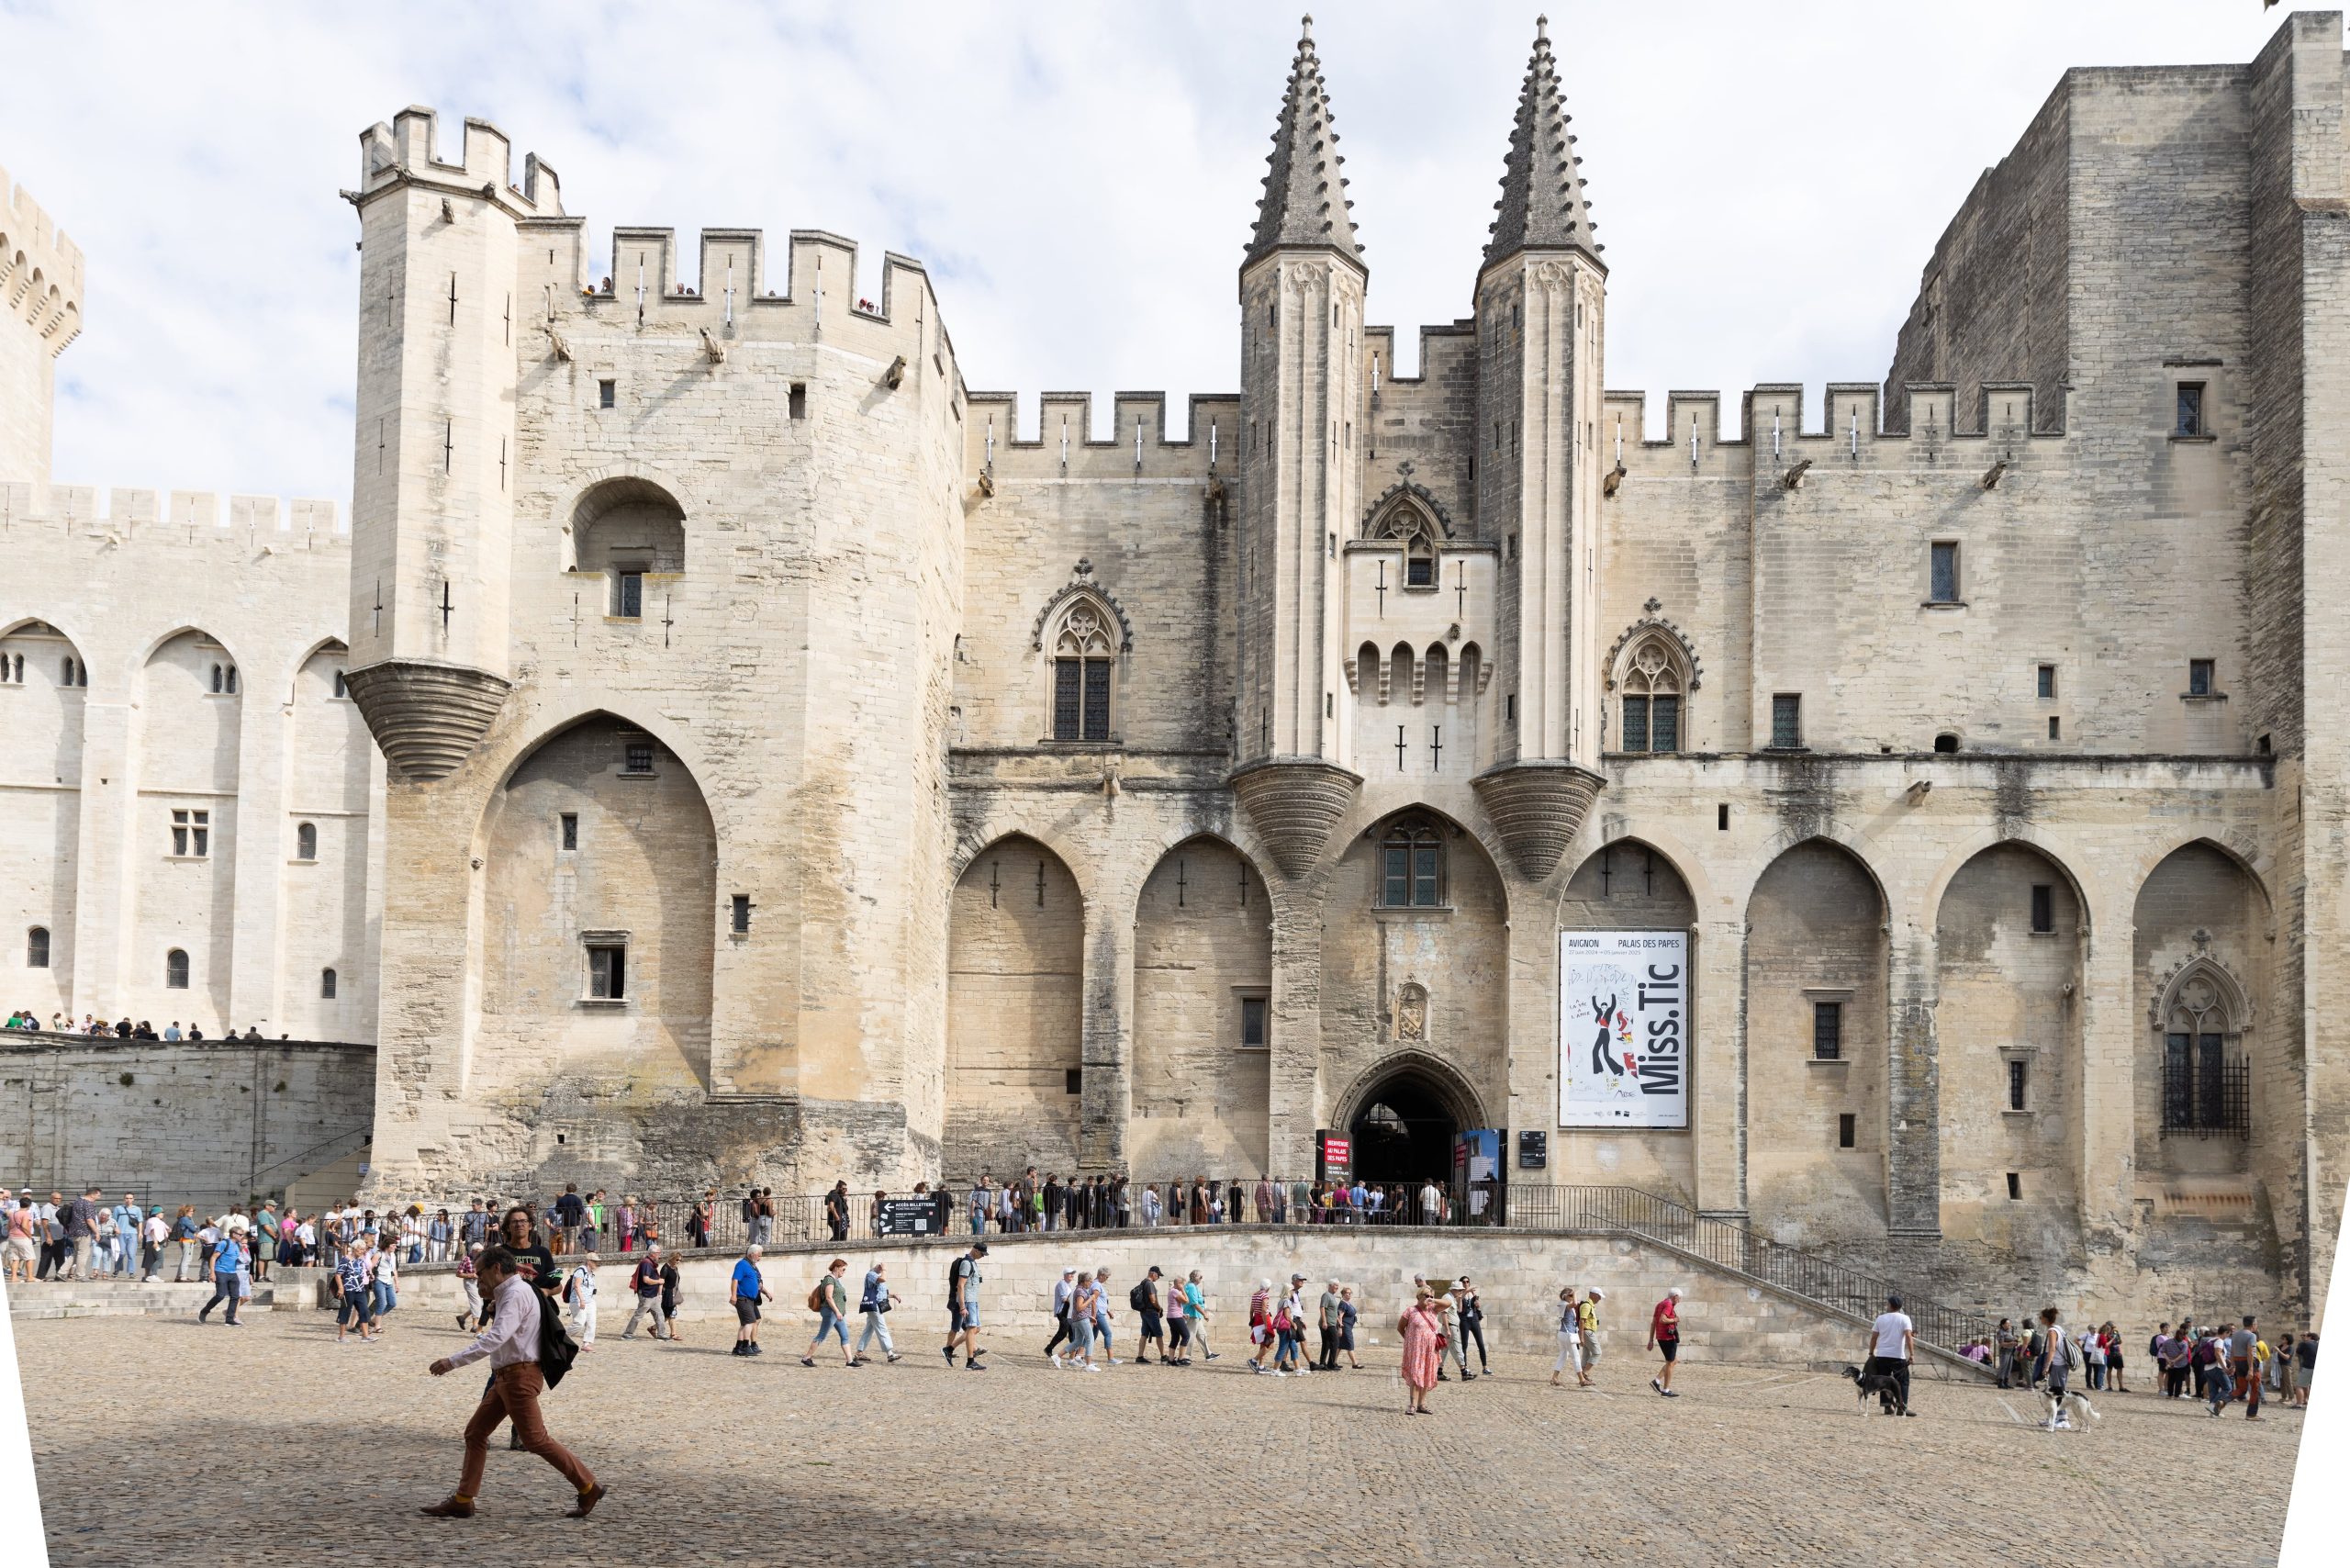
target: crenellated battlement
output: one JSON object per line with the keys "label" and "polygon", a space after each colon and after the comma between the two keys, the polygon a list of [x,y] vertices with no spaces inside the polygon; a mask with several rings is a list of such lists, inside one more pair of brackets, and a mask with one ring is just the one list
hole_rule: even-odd
{"label": "crenellated battlement", "polygon": [[521,185],[512,183],[510,140],[487,120],[468,117],[464,122],[460,161],[447,163],[439,157],[437,113],[429,107],[412,106],[400,111],[387,127],[380,121],[361,134],[362,165],[359,198],[402,183],[447,186],[451,193],[479,196],[500,203],[520,218],[558,218],[563,216],[557,174],[533,153],[525,155]]}
{"label": "crenellated battlement", "polygon": [[1114,392],[1110,438],[1095,438],[1091,393],[1058,390],[1040,394],[1036,437],[1019,437],[1018,394],[1002,391],[968,393],[965,433],[968,471],[1002,479],[1207,478],[1238,472],[1239,394],[1194,394],[1189,400],[1188,437],[1169,438],[1167,427],[1167,393],[1153,390]]}
{"label": "crenellated battlement", "polygon": [[1720,391],[1679,389],[1665,394],[1662,426],[1652,429],[1647,421],[1649,394],[1634,389],[1607,390],[1600,435],[1605,460],[1670,449],[1703,453],[1717,447],[1745,448],[1817,457],[1840,450],[1864,453],[1879,443],[1897,443],[1909,448],[1954,442],[2006,444],[2065,440],[2067,421],[2061,409],[2051,430],[2035,429],[2034,387],[2028,382],[1985,383],[1969,409],[1961,409],[1955,386],[1935,382],[1905,386],[1897,418],[1888,419],[1882,388],[1874,382],[1829,383],[1823,417],[1815,427],[1806,410],[1806,388],[1799,384],[1763,383],[1739,396],[1740,433],[1726,436],[1720,417],[1724,396]]}
{"label": "crenellated battlement", "polygon": [[901,319],[900,274],[920,301],[910,319],[935,322],[927,271],[921,260],[885,251],[878,301],[867,301],[856,293],[858,243],[822,230],[789,230],[779,289],[769,276],[775,263],[763,230],[749,228],[704,229],[699,234],[696,274],[689,283],[683,273],[677,230],[665,227],[622,226],[613,229],[607,272],[591,277],[583,220],[566,218],[558,224],[540,222],[528,227],[541,252],[531,270],[548,266],[545,252],[553,249],[551,305],[558,313],[576,308],[601,318],[613,307],[642,313],[644,319],[710,317],[702,325],[732,324],[744,317],[795,309],[812,310],[819,321],[856,319],[887,325]]}
{"label": "crenellated battlement", "polygon": [[349,524],[332,500],[236,495],[221,498],[218,493],[118,487],[102,492],[95,487],[0,481],[0,537],[39,530],[111,541],[200,545],[218,543],[308,550],[348,550]]}
{"label": "crenellated battlement", "polygon": [[6,168],[0,166],[0,303],[11,316],[25,321],[46,344],[50,356],[61,353],[80,332],[84,308],[84,257],[76,244],[54,222],[24,187],[15,185]]}

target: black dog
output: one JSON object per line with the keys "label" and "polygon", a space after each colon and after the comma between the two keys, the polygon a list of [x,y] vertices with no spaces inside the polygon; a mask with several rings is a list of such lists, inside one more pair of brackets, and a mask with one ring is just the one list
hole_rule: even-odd
{"label": "black dog", "polygon": [[1877,1397],[1885,1413],[1890,1415],[1907,1415],[1906,1405],[1897,1380],[1888,1373],[1868,1374],[1857,1366],[1847,1365],[1841,1373],[1855,1383],[1858,1402],[1864,1407],[1869,1398]]}

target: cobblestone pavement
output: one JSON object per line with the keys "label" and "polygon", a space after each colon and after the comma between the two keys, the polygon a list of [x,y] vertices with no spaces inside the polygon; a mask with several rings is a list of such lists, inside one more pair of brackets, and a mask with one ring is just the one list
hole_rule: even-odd
{"label": "cobblestone pavement", "polygon": [[[1370,1350],[1364,1371],[1277,1381],[1246,1375],[1237,1353],[1189,1369],[1122,1365],[1098,1375],[1052,1372],[1024,1342],[997,1344],[985,1374],[946,1369],[927,1325],[900,1322],[901,1364],[800,1366],[807,1326],[788,1312],[768,1322],[769,1352],[749,1362],[729,1357],[731,1324],[688,1323],[682,1345],[604,1339],[546,1404],[551,1429],[597,1471],[612,1495],[591,1521],[563,1520],[568,1491],[543,1462],[495,1446],[478,1518],[427,1521],[412,1510],[451,1490],[460,1456],[456,1435],[483,1383],[476,1368],[434,1381],[422,1367],[463,1343],[452,1322],[400,1321],[378,1348],[337,1347],[323,1315],[274,1313],[239,1333],[177,1319],[122,1317],[19,1322],[16,1327],[52,1558],[57,1564],[228,1562],[317,1554],[319,1540],[338,1539],[371,1561],[690,1563],[786,1561],[921,1565],[1247,1562],[1252,1567],[1569,1562],[1655,1564],[2251,1564],[2275,1562],[2301,1419],[2274,1409],[2255,1424],[2143,1394],[2100,1396],[2105,1419],[2076,1434],[2035,1431],[2028,1399],[1986,1387],[1920,1383],[1918,1420],[1863,1418],[1840,1377],[1785,1369],[1686,1364],[1673,1402],[1647,1392],[1648,1364],[1623,1349],[1603,1362],[1599,1392],[1548,1389],[1549,1360],[1508,1357],[1494,1378],[1437,1389],[1432,1418],[1406,1417],[1391,1347]],[[2224,1477],[2229,1506],[2181,1506],[2175,1483],[2181,1463]]]}

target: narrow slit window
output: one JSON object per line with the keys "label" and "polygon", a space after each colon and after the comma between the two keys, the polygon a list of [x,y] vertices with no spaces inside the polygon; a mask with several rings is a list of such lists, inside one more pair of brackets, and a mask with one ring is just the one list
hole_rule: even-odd
{"label": "narrow slit window", "polygon": [[2062,739],[2061,720],[2059,715],[2049,715],[2047,722],[2047,738],[2051,740],[2058,740]]}
{"label": "narrow slit window", "polygon": [[321,969],[319,996],[323,1000],[335,1000],[338,993],[338,979],[336,970],[330,967]]}
{"label": "narrow slit window", "polygon": [[1072,1096],[1082,1095],[1082,1067],[1067,1069],[1065,1072],[1065,1092]]}
{"label": "narrow slit window", "polygon": [[189,957],[185,950],[174,948],[167,951],[165,985],[167,989],[185,990],[189,988],[190,980]]}
{"label": "narrow slit window", "polygon": [[2028,1064],[2023,1058],[2009,1058],[2008,1064],[2008,1110],[2020,1112],[2028,1109]]}
{"label": "narrow slit window", "polygon": [[2034,884],[2031,890],[2031,930],[2036,934],[2048,934],[2053,932],[2053,890],[2051,884]]}
{"label": "narrow slit window", "polygon": [[1853,1149],[1856,1146],[1856,1114],[1850,1113],[1839,1114],[1838,1122],[1838,1147],[1841,1149]]}
{"label": "narrow slit window", "polygon": [[2205,435],[2205,383],[2188,382],[2177,385],[2174,436],[2199,437]]}
{"label": "narrow slit window", "polygon": [[804,420],[807,414],[807,388],[805,383],[791,383],[789,392],[789,418],[795,421]]}
{"label": "narrow slit window", "polygon": [[50,935],[47,927],[36,925],[28,929],[27,940],[27,967],[33,969],[47,969],[50,967]]}
{"label": "narrow slit window", "polygon": [[315,861],[318,857],[318,831],[315,824],[308,822],[297,824],[296,858],[302,861]]}
{"label": "narrow slit window", "polygon": [[747,894],[733,894],[731,901],[731,930],[738,935],[747,934],[751,928],[752,902]]}
{"label": "narrow slit window", "polygon": [[563,851],[576,851],[578,846],[578,817],[576,812],[564,812],[559,815],[559,845]]}
{"label": "narrow slit window", "polygon": [[2052,664],[2042,664],[2037,666],[2037,696],[2042,700],[2053,699],[2056,696],[2056,666]]}
{"label": "narrow slit window", "polygon": [[643,614],[643,574],[639,571],[623,571],[616,574],[615,586],[614,614],[620,618],[641,619]]}
{"label": "narrow slit window", "polygon": [[615,379],[604,378],[598,381],[599,395],[598,408],[604,409],[610,409],[616,407],[616,383]]}
{"label": "narrow slit window", "polygon": [[1241,998],[1240,1032],[1240,1046],[1252,1049],[1268,1046],[1269,1000],[1259,995]]}
{"label": "narrow slit window", "polygon": [[2020,1201],[2022,1195],[2020,1186],[2020,1172],[2009,1171],[2005,1176],[2008,1199],[2011,1201]]}

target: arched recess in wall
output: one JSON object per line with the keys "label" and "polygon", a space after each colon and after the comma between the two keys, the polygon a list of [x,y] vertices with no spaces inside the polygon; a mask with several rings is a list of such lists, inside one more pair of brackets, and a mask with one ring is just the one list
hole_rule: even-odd
{"label": "arched recess in wall", "polygon": [[292,763],[285,802],[289,857],[282,870],[284,973],[305,977],[330,968],[338,975],[331,997],[321,985],[287,984],[283,991],[281,1029],[298,1038],[349,1040],[372,1034],[375,977],[365,928],[372,737],[342,679],[349,654],[341,641],[329,639],[308,653],[295,673],[291,688]]}
{"label": "arched recess in wall", "polygon": [[2242,863],[2217,845],[2199,841],[2178,847],[2155,867],[2139,890],[2133,911],[2133,959],[2136,996],[2132,1105],[2137,1170],[2153,1178],[2250,1177],[2255,1172],[2263,1129],[2270,1126],[2299,1127],[2298,1092],[2282,1046],[2263,1017],[2273,982],[2268,903],[2265,892]]}
{"label": "arched recess in wall", "polygon": [[1014,834],[995,842],[974,857],[957,881],[950,914],[946,1105],[942,1170],[958,1181],[991,1170],[1003,1182],[1032,1163],[1041,1171],[1075,1169],[1082,1103],[1081,1025],[1085,910],[1078,882],[1059,857],[1035,839]]}
{"label": "arched recess in wall", "polygon": [[479,989],[478,1022],[470,1054],[470,1092],[513,1098],[699,1093],[709,1084],[713,950],[718,922],[715,831],[703,792],[684,762],[653,735],[611,713],[598,711],[553,734],[525,754],[492,794],[477,836],[481,894],[473,934],[473,969]]}
{"label": "arched recess in wall", "polygon": [[37,926],[46,932],[44,965],[34,966],[20,953],[25,969],[11,978],[24,1004],[46,1018],[72,998],[73,935],[76,903],[81,773],[87,672],[76,644],[46,622],[26,620],[0,633],[0,722],[8,742],[0,751],[0,913],[22,932]]}
{"label": "arched recess in wall", "polygon": [[1134,1171],[1146,1177],[1266,1170],[1270,1049],[1271,911],[1262,879],[1251,860],[1220,839],[1202,835],[1165,854],[1144,885],[1136,913],[1134,1046],[1127,1159]]}
{"label": "arched recess in wall", "polygon": [[1887,912],[1880,885],[1865,866],[1841,845],[1815,837],[1786,849],[1759,877],[1747,908],[1746,1093],[1750,1212],[1764,1233],[1793,1246],[1880,1240],[1885,1233],[1889,1037]]}
{"label": "arched recess in wall", "polygon": [[[244,680],[234,652],[206,632],[188,628],[159,641],[138,671],[133,697],[132,775],[137,786],[129,827],[128,875],[133,956],[125,977],[126,1011],[133,1017],[195,1022],[215,1034],[229,1028],[229,985],[234,948],[236,860],[241,829],[239,791]],[[163,955],[173,948],[188,954],[188,986],[165,994]]]}
{"label": "arched recess in wall", "polygon": [[2066,1234],[2076,1209],[2083,1099],[2080,994],[2085,919],[2074,878],[2042,851],[2012,840],[1981,850],[1954,873],[1937,908],[1935,939],[1942,1226],[1951,1238],[1991,1242],[2020,1256],[2036,1257]]}
{"label": "arched recess in wall", "polygon": [[[1399,1051],[1419,1050],[1449,1061],[1486,1107],[1507,1104],[1508,977],[1508,900],[1494,864],[1475,835],[1441,812],[1416,806],[1376,820],[1354,834],[1338,856],[1324,899],[1321,998],[1321,1088],[1326,1100]],[[1292,1152],[1274,1149],[1277,1165]]]}
{"label": "arched recess in wall", "polygon": [[[1561,933],[1679,934],[1683,938],[1683,1092],[1690,1123],[1695,1121],[1698,1074],[1729,1068],[1728,1063],[1700,1062],[1697,1047],[1709,998],[1700,995],[1695,979],[1702,960],[1696,932],[1696,906],[1693,891],[1671,857],[1638,838],[1620,838],[1592,852],[1576,869],[1562,895],[1558,919]],[[1583,1163],[1599,1157],[1570,1131],[1557,1138],[1550,1180],[1564,1184],[1583,1181],[1629,1183],[1688,1201],[1695,1197],[1695,1175],[1691,1141],[1678,1133],[1627,1134],[1608,1128],[1607,1165]],[[1570,995],[1561,998],[1561,1016],[1572,1022],[1566,1044],[1586,1052],[1597,1010],[1592,998]],[[1569,1128],[1571,1117],[1553,1114],[1550,1126]]]}
{"label": "arched recess in wall", "polygon": [[600,577],[605,614],[639,619],[649,613],[666,579],[673,579],[687,570],[685,512],[676,497],[661,485],[642,476],[620,476],[600,481],[581,493],[569,518],[570,570]]}

